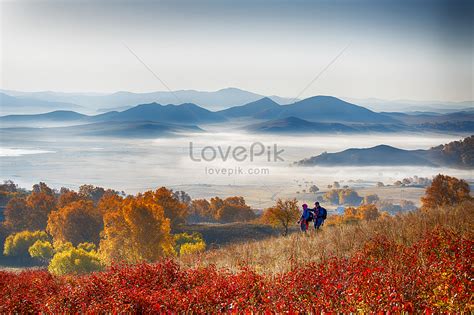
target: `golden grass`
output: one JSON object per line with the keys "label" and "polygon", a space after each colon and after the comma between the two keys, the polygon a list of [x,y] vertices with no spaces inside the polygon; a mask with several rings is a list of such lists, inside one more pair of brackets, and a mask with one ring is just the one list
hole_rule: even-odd
{"label": "golden grass", "polygon": [[312,230],[307,233],[294,233],[284,237],[273,237],[263,240],[225,246],[219,249],[215,249],[199,254],[181,257],[180,261],[184,266],[193,267],[214,265],[236,271],[243,265],[253,268],[258,272],[265,273],[278,273],[287,271],[293,267],[313,262],[319,262],[332,256],[345,257],[349,256],[362,247],[369,240],[378,235],[385,235],[390,239],[402,244],[409,245],[418,240],[427,232],[438,226],[453,230],[472,239],[474,232],[474,202],[467,202],[463,204],[447,208],[434,209],[427,212],[416,211],[372,221],[348,225],[342,225],[326,227],[317,232]]}

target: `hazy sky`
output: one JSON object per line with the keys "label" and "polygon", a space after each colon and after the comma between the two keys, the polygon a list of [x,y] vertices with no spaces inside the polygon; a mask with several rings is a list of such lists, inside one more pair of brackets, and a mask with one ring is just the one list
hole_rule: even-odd
{"label": "hazy sky", "polygon": [[110,92],[124,90],[140,92],[166,89],[123,45],[129,46],[171,89],[215,90],[227,87],[237,87],[263,94],[296,97],[321,70],[350,43],[349,49],[300,97],[321,94],[360,98],[375,97],[387,99],[446,100],[457,101],[473,99],[473,43],[473,1],[391,1],[387,0],[361,1],[156,1],[1,1],[1,51],[0,88],[33,91],[45,90]]}

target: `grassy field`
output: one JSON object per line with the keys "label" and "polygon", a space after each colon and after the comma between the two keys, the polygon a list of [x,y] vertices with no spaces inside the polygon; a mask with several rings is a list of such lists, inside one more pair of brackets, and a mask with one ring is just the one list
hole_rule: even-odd
{"label": "grassy field", "polygon": [[[176,232],[180,233],[184,232],[188,233],[192,233],[196,232],[200,233],[208,246],[208,248],[216,248],[235,243],[245,243],[245,242],[262,240],[271,237],[276,237],[280,235],[280,231],[274,229],[267,225],[248,223],[230,223],[228,224],[202,224],[186,225],[179,228]],[[295,226],[294,230],[297,230]]]}
{"label": "grassy field", "polygon": [[331,257],[348,257],[362,248],[370,240],[377,236],[382,235],[399,244],[409,246],[423,237],[429,231],[437,227],[443,227],[461,234],[470,239],[474,237],[474,203],[470,202],[464,205],[427,212],[418,211],[410,212],[369,222],[363,222],[351,225],[342,225],[326,227],[317,232],[311,230],[307,233],[293,233],[286,237],[273,236],[257,241],[252,241],[241,244],[231,244],[222,248],[210,250],[200,254],[181,257],[179,262],[188,267],[198,267],[212,265],[236,271],[243,265],[253,267],[257,272],[270,273],[278,273],[285,272],[296,266],[324,261]]}

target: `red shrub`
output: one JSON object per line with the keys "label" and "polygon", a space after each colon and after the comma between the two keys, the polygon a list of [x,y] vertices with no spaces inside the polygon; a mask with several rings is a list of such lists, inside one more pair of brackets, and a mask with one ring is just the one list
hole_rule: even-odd
{"label": "red shrub", "polygon": [[254,311],[299,312],[343,311],[347,312],[368,311],[374,312],[383,311],[473,311],[472,296],[474,289],[471,279],[474,275],[472,264],[474,242],[449,231],[439,229],[432,232],[419,242],[409,247],[398,245],[381,236],[373,239],[357,254],[347,259],[333,258],[321,263],[302,266],[284,274],[274,275],[259,275],[246,267],[236,274],[213,267],[194,269],[182,269],[174,261],[166,261],[156,264],[125,265],[115,266],[106,271],[78,277],[54,277],[44,271],[27,271],[17,274],[0,271],[0,293],[3,298],[0,303],[0,312],[94,312],[98,311],[115,312],[189,312],[202,313]]}

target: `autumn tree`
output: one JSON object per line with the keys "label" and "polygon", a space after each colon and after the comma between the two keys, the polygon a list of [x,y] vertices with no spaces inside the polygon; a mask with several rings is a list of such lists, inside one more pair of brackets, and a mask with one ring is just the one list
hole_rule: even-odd
{"label": "autumn tree", "polygon": [[211,222],[215,221],[215,217],[211,211],[211,205],[208,200],[204,199],[196,199],[191,202],[189,209],[188,220],[188,221],[193,222]]}
{"label": "autumn tree", "polygon": [[186,192],[182,191],[173,191],[173,197],[178,201],[188,206],[191,204],[192,200],[192,198]]}
{"label": "autumn tree", "polygon": [[470,195],[470,190],[469,185],[466,181],[445,175],[439,174],[433,180],[431,185],[426,189],[425,196],[421,198],[422,204],[422,209],[426,210],[438,207],[452,206],[473,199]]}
{"label": "autumn tree", "polygon": [[18,188],[18,187],[13,181],[9,180],[5,180],[2,185],[1,183],[0,186],[0,206],[3,207],[8,203],[8,201],[15,197],[16,197],[21,193]]}
{"label": "autumn tree", "polygon": [[377,219],[383,215],[377,208],[374,204],[369,204],[365,205],[362,205],[358,207],[348,207],[344,209],[344,215],[335,215],[328,217],[326,224],[329,226],[343,223],[347,224],[352,223],[356,223],[360,221],[369,221]]}
{"label": "autumn tree", "polygon": [[14,232],[17,231],[28,230],[32,231],[37,230],[44,230],[46,227],[49,213],[56,208],[56,200],[53,192],[44,182],[33,186],[33,192],[26,197],[13,198],[8,203],[4,212],[4,224],[9,230]]}
{"label": "autumn tree", "polygon": [[4,211],[4,225],[6,229],[14,232],[19,231],[28,230],[30,227],[30,220],[28,220],[28,216],[30,215],[31,211],[27,203],[26,198],[22,197],[11,198],[7,204]]}
{"label": "autumn tree", "polygon": [[164,216],[170,220],[171,227],[172,231],[185,222],[187,215],[187,205],[177,200],[174,195],[172,191],[164,187],[162,187],[153,192],[148,191],[143,194],[143,198],[144,198],[151,203],[154,203],[162,208],[164,212]]}
{"label": "autumn tree", "polygon": [[206,244],[201,234],[197,233],[190,234],[186,233],[180,233],[174,235],[174,247],[176,254],[181,256],[189,254],[203,252],[206,248]]}
{"label": "autumn tree", "polygon": [[54,250],[52,244],[48,241],[41,240],[37,240],[34,244],[29,247],[28,251],[31,257],[39,260],[45,263],[50,261],[54,254]]}
{"label": "autumn tree", "polygon": [[106,192],[107,191],[113,191],[111,190],[105,190],[104,188],[96,186],[90,185],[86,185],[86,184],[79,187],[79,195],[83,198],[92,200],[96,205],[102,197]]}
{"label": "autumn tree", "polygon": [[93,272],[102,270],[104,267],[96,250],[88,251],[82,248],[77,248],[71,247],[64,250],[58,251],[55,253],[50,262],[48,268],[49,272],[56,275],[75,274],[75,275]]}
{"label": "autumn tree", "polygon": [[287,200],[278,199],[276,205],[265,210],[262,217],[262,220],[264,223],[272,225],[274,227],[281,227],[283,230],[283,234],[286,235],[288,234],[289,226],[298,220],[300,216],[297,199]]}
{"label": "autumn tree", "polygon": [[43,182],[38,183],[40,184],[36,184],[32,186],[33,193],[43,193],[47,195],[54,196],[54,194],[53,190],[49,187]]}
{"label": "autumn tree", "polygon": [[38,241],[48,241],[48,235],[43,231],[23,231],[9,235],[6,239],[4,246],[3,254],[6,256],[12,256],[22,258],[26,258],[30,257],[28,250],[33,245]]}
{"label": "autumn tree", "polygon": [[221,207],[217,210],[216,217],[218,221],[223,223],[238,222],[250,221],[256,218],[256,214],[252,210],[246,203],[243,197],[233,196],[235,197],[229,197],[224,200]]}
{"label": "autumn tree", "polygon": [[99,245],[100,232],[103,230],[103,220],[102,215],[98,209],[96,208],[91,200],[80,200],[71,203],[53,212],[49,215],[47,229],[48,233],[53,237],[54,241],[62,243],[66,242],[70,242],[75,246],[83,242],[91,242]]}
{"label": "autumn tree", "polygon": [[358,216],[361,220],[367,220],[365,221],[375,220],[380,217],[380,213],[377,208],[374,204],[369,204],[365,205],[362,205],[357,208]]}
{"label": "autumn tree", "polygon": [[123,198],[117,194],[109,191],[107,191],[101,198],[98,203],[97,206],[98,211],[102,214],[104,214],[108,212],[116,212],[121,207],[123,200]]}
{"label": "autumn tree", "polygon": [[142,194],[135,197],[127,197],[117,211],[108,212],[104,214],[104,228],[100,244],[99,251],[101,255],[107,262],[120,261],[124,261],[132,263],[143,261],[155,261],[164,256],[173,254],[172,238],[170,234],[170,220],[165,217],[163,208],[151,199],[145,198]]}
{"label": "autumn tree", "polygon": [[60,208],[64,207],[68,205],[73,202],[78,201],[82,199],[81,195],[78,193],[74,191],[63,187],[64,188],[61,188],[57,203],[57,207]]}

